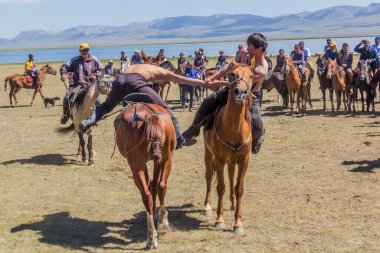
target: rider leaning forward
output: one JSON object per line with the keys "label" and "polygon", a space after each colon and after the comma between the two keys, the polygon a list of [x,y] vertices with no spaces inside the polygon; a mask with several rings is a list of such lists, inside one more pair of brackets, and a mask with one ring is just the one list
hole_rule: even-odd
{"label": "rider leaning forward", "polygon": [[[61,118],[61,124],[66,124],[69,118],[69,96],[74,90],[77,86],[85,86],[96,80],[96,75],[95,75],[98,71],[103,72],[104,70],[102,65],[100,61],[94,56],[89,54],[90,48],[87,43],[81,43],[79,49],[80,55],[71,59],[66,63],[61,66],[60,71],[62,81],[67,81],[69,71],[72,75],[72,83],[70,83],[69,90],[65,97],[63,101],[63,114]],[[101,98],[99,95],[98,103],[101,103]]]}

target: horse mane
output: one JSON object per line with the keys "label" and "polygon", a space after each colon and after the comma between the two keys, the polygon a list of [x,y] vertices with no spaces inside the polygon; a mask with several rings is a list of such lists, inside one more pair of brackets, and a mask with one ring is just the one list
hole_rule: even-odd
{"label": "horse mane", "polygon": [[166,61],[162,62],[159,66],[165,69],[168,69],[174,72],[175,70],[175,68],[173,64],[169,61]]}
{"label": "horse mane", "polygon": [[82,106],[82,105],[87,94],[89,90],[94,84],[90,84],[79,90],[76,95],[73,102],[73,106],[77,106],[78,107]]}

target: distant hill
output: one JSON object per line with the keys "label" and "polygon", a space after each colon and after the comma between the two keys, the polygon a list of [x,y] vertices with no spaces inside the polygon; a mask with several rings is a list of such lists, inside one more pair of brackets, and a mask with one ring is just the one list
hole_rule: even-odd
{"label": "distant hill", "polygon": [[187,16],[171,17],[145,22],[137,22],[122,26],[105,26],[97,25],[73,27],[60,32],[47,32],[42,30],[28,31],[23,31],[12,39],[0,39],[0,48],[24,48],[39,47],[37,48],[76,46],[81,42],[86,41],[94,45],[110,45],[123,44],[146,43],[186,42],[205,41],[236,40],[245,39],[248,34],[257,31],[262,32],[270,38],[296,38],[338,36],[353,36],[379,34],[380,20],[380,3],[373,3],[366,7],[348,6],[339,6],[320,10],[313,12],[304,12],[296,14],[285,15],[271,18],[248,14],[221,14],[209,16]]}

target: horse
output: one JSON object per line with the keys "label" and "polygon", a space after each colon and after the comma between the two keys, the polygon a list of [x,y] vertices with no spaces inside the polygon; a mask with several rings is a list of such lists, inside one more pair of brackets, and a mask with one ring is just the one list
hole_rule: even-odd
{"label": "horse", "polygon": [[[158,247],[157,236],[157,232],[163,233],[169,230],[168,212],[165,207],[165,198],[167,187],[167,182],[172,166],[174,150],[176,145],[176,140],[174,128],[170,115],[167,110],[158,105],[150,103],[140,103],[130,103],[124,108],[119,116],[115,119],[116,143],[120,153],[126,158],[132,171],[134,181],[140,192],[147,214],[147,235],[146,248],[150,249]],[[158,192],[160,207],[158,213],[158,226],[156,231],[154,220],[156,207],[156,198]],[[154,165],[152,181],[149,177],[147,166],[146,164],[149,160],[153,160]]]}
{"label": "horse", "polygon": [[[297,106],[299,110],[299,112],[306,113],[307,95],[307,85],[309,77],[309,70],[305,67],[303,68],[307,77],[302,82],[298,68],[295,66],[291,58],[290,57],[286,57],[285,62],[286,82],[290,99],[291,105],[291,115],[293,115],[294,100],[296,95],[297,102]],[[301,109],[300,105],[300,101],[301,101],[302,107]]]}
{"label": "horse", "polygon": [[352,102],[353,106],[353,111],[355,111],[355,104],[354,104],[358,97],[357,93],[359,89],[361,96],[362,108],[362,112],[364,112],[364,92],[365,90],[367,96],[366,100],[367,108],[367,112],[369,112],[369,108],[371,103],[372,103],[372,109],[374,112],[374,95],[376,87],[376,84],[371,84],[372,82],[373,76],[369,61],[361,60],[359,60],[358,65],[359,70],[358,71],[355,75],[356,77],[354,83],[354,89],[352,99],[349,100],[349,109]]}
{"label": "horse", "polygon": [[[87,162],[87,157],[85,147],[84,135],[81,131],[79,126],[81,121],[87,118],[90,114],[95,104],[97,99],[100,94],[106,94],[110,91],[114,78],[105,74],[104,77],[98,77],[96,81],[84,87],[78,86],[74,91],[71,99],[70,100],[70,117],[72,121],[71,125],[67,127],[61,127],[56,130],[57,133],[62,134],[67,134],[71,132],[76,132],[79,138],[79,144],[77,156],[81,153],[82,157],[82,162]],[[87,147],[89,155],[88,160],[88,165],[94,164],[93,155],[92,136],[92,132],[93,128],[90,128],[86,133],[88,137]]]}
{"label": "horse", "polygon": [[[185,76],[185,71],[187,63],[186,61],[185,63],[180,65],[175,71],[174,73],[181,76]],[[179,86],[179,99],[182,103],[182,94],[183,90],[182,88],[182,84],[178,84]],[[168,94],[171,86],[170,87],[170,83],[167,91],[167,95]],[[167,96],[166,97],[167,99]]]}
{"label": "horse", "polygon": [[341,97],[343,96],[344,109],[347,110],[346,97],[346,86],[347,88],[346,79],[346,73],[343,68],[339,66],[335,59],[333,60],[329,59],[328,62],[327,72],[326,77],[327,79],[332,80],[332,84],[335,91],[336,96],[337,100],[337,111],[341,110],[340,109],[341,101]]}
{"label": "horse", "polygon": [[282,98],[283,102],[282,108],[284,109],[288,108],[289,104],[289,96],[285,78],[284,79],[284,74],[280,72],[273,72],[270,76],[269,78],[264,81],[262,86],[265,91],[266,89],[268,93],[269,92],[274,88],[276,89],[279,94]]}
{"label": "horse", "polygon": [[[211,207],[211,184],[214,172],[216,172],[217,178],[217,191],[218,195],[217,216],[215,224],[216,229],[224,229],[225,225],[223,215],[223,195],[225,191],[224,176],[224,166],[228,163],[228,172],[230,184],[230,191],[231,209],[235,211],[235,217],[234,232],[237,234],[244,234],[244,229],[241,221],[242,213],[242,198],[244,187],[244,177],[248,167],[250,149],[252,143],[250,106],[252,99],[251,86],[253,78],[253,74],[251,70],[248,66],[241,64],[237,64],[231,71],[229,75],[229,90],[227,104],[221,107],[216,114],[213,122],[209,127],[205,127],[203,131],[205,150],[206,183],[205,214],[209,216],[212,212]],[[236,163],[238,166],[237,182],[234,188],[234,178]]]}
{"label": "horse", "polygon": [[40,69],[39,80],[39,85],[33,87],[32,82],[28,82],[26,76],[25,76],[21,74],[15,74],[11,76],[6,77],[5,82],[5,92],[7,87],[7,82],[9,82],[10,86],[10,90],[9,94],[10,104],[13,108],[12,96],[13,97],[15,101],[15,105],[17,106],[18,102],[16,96],[16,95],[22,88],[29,89],[34,89],[32,100],[30,104],[31,107],[38,91],[44,101],[44,96],[42,90],[43,82],[45,81],[47,74],[55,75],[58,73],[57,72],[53,67],[48,64],[46,64]]}
{"label": "horse", "polygon": [[327,78],[327,72],[328,62],[326,59],[319,56],[317,60],[317,73],[320,84],[320,88],[322,93],[323,107],[323,111],[326,111],[326,91],[328,88],[329,92],[331,105],[331,110],[334,111],[333,94],[333,89],[331,81]]}

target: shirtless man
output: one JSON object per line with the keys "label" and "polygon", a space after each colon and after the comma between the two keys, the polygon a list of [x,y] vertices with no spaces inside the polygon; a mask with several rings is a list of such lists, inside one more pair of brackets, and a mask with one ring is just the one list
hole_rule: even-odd
{"label": "shirtless man", "polygon": [[124,71],[125,72],[118,75],[113,83],[112,88],[105,102],[101,105],[97,105],[88,118],[82,121],[80,125],[82,131],[84,132],[99,121],[106,114],[112,111],[123,99],[126,95],[134,93],[144,93],[150,95],[157,104],[168,110],[171,116],[175,129],[177,140],[177,149],[183,147],[186,143],[179,130],[178,120],[174,116],[173,112],[168,107],[158,94],[152,89],[152,85],[147,83],[150,82],[157,84],[166,83],[170,81],[174,83],[183,84],[190,84],[194,86],[207,86],[204,80],[193,79],[177,75],[165,68],[165,63],[160,67],[148,64],[134,65]]}
{"label": "shirtless man", "polygon": [[[248,37],[247,42],[248,47],[247,50],[250,57],[255,59],[255,64],[253,67],[253,72],[254,76],[251,90],[254,95],[250,110],[252,120],[251,124],[254,137],[252,143],[252,153],[257,154],[260,150],[261,145],[263,141],[262,136],[264,135],[265,131],[261,117],[261,107],[260,103],[261,97],[261,87],[266,75],[268,71],[268,64],[265,59],[265,55],[264,53],[268,44],[265,37],[260,33],[253,33]],[[201,126],[202,126],[206,118],[221,106],[226,104],[228,96],[228,89],[227,87],[214,93],[206,98],[198,110],[192,124],[183,134],[183,135],[187,141],[199,135]],[[214,89],[220,86],[227,85],[229,81],[217,81],[218,78],[226,75],[237,63],[234,61],[224,66],[221,71],[206,79],[206,82]]]}

